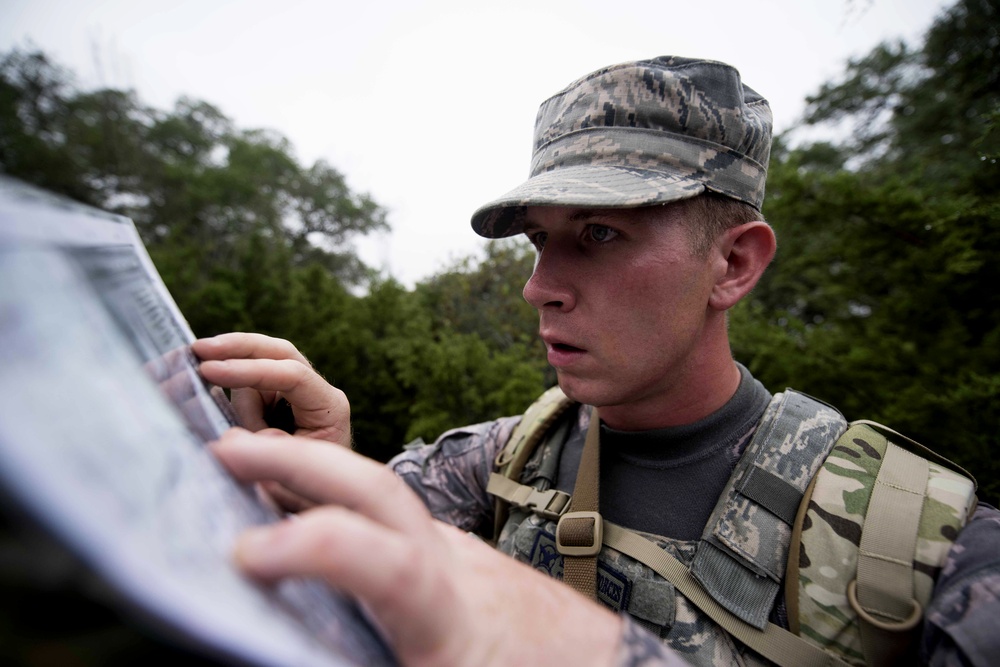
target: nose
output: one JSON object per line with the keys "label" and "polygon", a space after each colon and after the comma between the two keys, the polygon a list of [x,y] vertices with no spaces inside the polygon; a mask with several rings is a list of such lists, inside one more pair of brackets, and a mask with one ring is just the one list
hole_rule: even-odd
{"label": "nose", "polygon": [[571,262],[556,248],[554,243],[549,243],[540,251],[532,274],[523,288],[523,298],[538,311],[545,309],[569,312],[575,305],[575,293],[571,285],[570,274]]}

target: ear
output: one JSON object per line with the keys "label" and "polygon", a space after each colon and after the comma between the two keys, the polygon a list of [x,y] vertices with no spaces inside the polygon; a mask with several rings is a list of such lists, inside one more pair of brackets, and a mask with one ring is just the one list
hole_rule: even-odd
{"label": "ear", "polygon": [[732,307],[751,291],[772,259],[776,249],[776,239],[773,230],[766,222],[760,220],[742,224],[724,232],[720,237],[713,252],[719,253],[720,267],[724,260],[724,271],[714,285],[709,301],[709,307],[719,311],[725,311]]}

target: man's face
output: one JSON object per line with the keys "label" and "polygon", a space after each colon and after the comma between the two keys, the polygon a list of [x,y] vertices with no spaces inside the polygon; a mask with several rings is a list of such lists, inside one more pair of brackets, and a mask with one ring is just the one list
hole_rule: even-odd
{"label": "man's face", "polygon": [[601,415],[612,426],[629,428],[628,423],[614,424],[614,418],[668,408],[696,389],[698,374],[710,366],[704,357],[711,352],[703,339],[707,317],[714,315],[708,304],[714,283],[726,269],[715,252],[703,257],[694,252],[682,218],[689,207],[675,205],[657,209],[597,209],[566,207],[528,207],[524,232],[539,251],[535,268],[523,291],[525,299],[540,312],[540,334],[548,349],[548,361],[556,369],[560,385],[570,398],[602,408]]}

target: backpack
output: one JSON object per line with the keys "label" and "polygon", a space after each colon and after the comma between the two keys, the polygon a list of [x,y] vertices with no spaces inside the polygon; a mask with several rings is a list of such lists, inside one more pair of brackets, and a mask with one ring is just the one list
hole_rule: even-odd
{"label": "backpack", "polygon": [[[919,626],[938,572],[958,534],[976,506],[976,483],[970,474],[908,438],[871,421],[849,423],[833,408],[791,388],[774,396],[721,496],[689,569],[639,534],[599,519],[587,532],[587,539],[619,551],[652,568],[736,639],[778,665],[888,665],[911,659]],[[495,539],[512,505],[560,522],[573,511],[571,495],[554,489],[541,490],[518,483],[526,462],[538,446],[550,438],[565,437],[566,421],[558,418],[576,404],[554,386],[529,407],[507,444],[498,453],[487,490],[496,497]],[[783,581],[789,631],[767,621]],[[580,552],[559,547],[568,565]],[[589,583],[580,584],[567,576],[566,581],[586,594]]]}

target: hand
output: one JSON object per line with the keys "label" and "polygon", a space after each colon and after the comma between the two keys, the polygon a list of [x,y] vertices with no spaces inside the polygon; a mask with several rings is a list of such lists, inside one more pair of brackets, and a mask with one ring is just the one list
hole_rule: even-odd
{"label": "hand", "polygon": [[232,403],[244,426],[254,432],[269,428],[264,418],[265,411],[273,407],[284,397],[291,406],[296,428],[296,434],[350,446],[350,408],[346,394],[328,383],[314,370],[308,360],[288,341],[252,333],[231,333],[195,341],[192,346],[194,352],[202,361],[198,370],[207,381],[232,390]]}
{"label": "hand", "polygon": [[245,481],[274,480],[323,506],[300,514],[296,519],[248,531],[238,542],[235,556],[240,567],[251,576],[268,582],[291,576],[321,577],[335,588],[356,598],[370,613],[404,665],[611,664],[622,631],[618,616],[575,593],[572,589],[497,552],[475,538],[432,519],[418,497],[386,467],[344,448],[324,446],[316,441],[232,429],[213,445],[214,453],[236,478]]}

